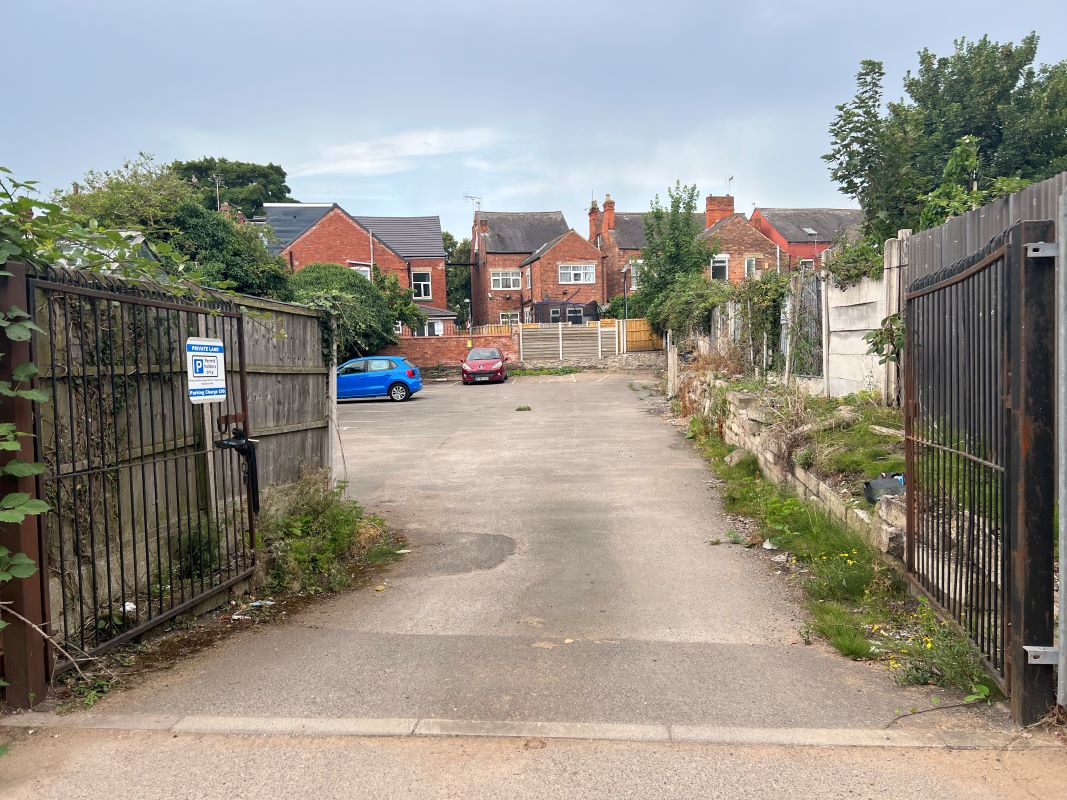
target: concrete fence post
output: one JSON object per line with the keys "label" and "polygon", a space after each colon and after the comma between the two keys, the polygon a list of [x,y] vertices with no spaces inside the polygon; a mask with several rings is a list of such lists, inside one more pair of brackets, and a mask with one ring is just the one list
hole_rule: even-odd
{"label": "concrete fence post", "polygon": [[559,351],[559,357],[561,361],[564,360],[564,354],[563,331],[563,325],[562,321],[558,323]]}

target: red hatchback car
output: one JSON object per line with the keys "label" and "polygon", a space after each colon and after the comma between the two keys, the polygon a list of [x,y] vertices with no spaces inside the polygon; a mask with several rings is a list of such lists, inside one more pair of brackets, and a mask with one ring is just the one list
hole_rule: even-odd
{"label": "red hatchback car", "polygon": [[472,348],[461,365],[462,379],[464,384],[468,384],[497,381],[502,382],[506,381],[508,377],[507,366],[508,358],[503,355],[499,349],[493,348]]}

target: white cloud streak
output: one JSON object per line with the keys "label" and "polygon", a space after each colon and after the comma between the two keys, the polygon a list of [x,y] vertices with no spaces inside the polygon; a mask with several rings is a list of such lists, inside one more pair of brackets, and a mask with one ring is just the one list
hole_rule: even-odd
{"label": "white cloud streak", "polygon": [[475,152],[499,143],[502,137],[490,128],[469,128],[453,130],[432,129],[409,131],[378,138],[326,146],[321,149],[318,157],[293,169],[292,175],[298,177],[322,175],[370,176],[394,174],[414,170],[426,159]]}

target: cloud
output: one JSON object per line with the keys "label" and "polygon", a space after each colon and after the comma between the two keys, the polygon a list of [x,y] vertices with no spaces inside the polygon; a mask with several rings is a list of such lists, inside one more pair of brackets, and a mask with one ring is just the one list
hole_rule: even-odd
{"label": "cloud", "polygon": [[403,132],[389,136],[321,147],[319,157],[294,169],[291,173],[297,177],[320,175],[374,176],[407,172],[417,168],[421,159],[473,152],[498,144],[502,137],[490,128],[470,128],[453,130],[430,129]]}

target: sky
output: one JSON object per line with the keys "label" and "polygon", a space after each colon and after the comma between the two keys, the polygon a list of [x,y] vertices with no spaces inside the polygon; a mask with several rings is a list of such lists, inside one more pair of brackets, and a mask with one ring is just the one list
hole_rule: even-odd
{"label": "sky", "polygon": [[947,54],[958,36],[1016,41],[1036,27],[1041,38],[1039,62],[1067,59],[1067,4],[1057,0],[1001,2],[827,0],[736,2],[498,0],[494,2],[315,0],[0,0],[0,27],[7,73],[1,93],[0,164],[48,189],[68,186],[90,169],[111,169],[143,150],[161,161],[212,156],[283,165],[294,197],[305,202],[339,202],[349,213],[371,215],[441,215],[443,226],[461,238],[470,234],[472,195],[492,211],[562,210],[571,226],[585,234],[590,199],[612,194],[619,211],[643,211],[676,180],[697,185],[701,194],[733,192],[738,212],[758,207],[855,206],[836,191],[824,161],[835,105],[850,98],[861,58],[885,62],[887,99],[899,98],[902,78],[924,47]]}

